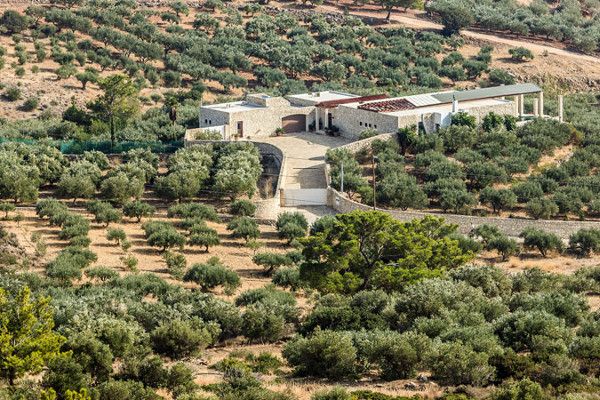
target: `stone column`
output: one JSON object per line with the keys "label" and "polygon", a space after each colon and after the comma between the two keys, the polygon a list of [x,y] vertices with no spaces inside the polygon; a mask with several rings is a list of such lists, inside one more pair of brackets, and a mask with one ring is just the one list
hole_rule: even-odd
{"label": "stone column", "polygon": [[518,100],[519,106],[519,116],[522,117],[524,116],[524,95],[522,94],[520,95],[519,96],[519,102]]}
{"label": "stone column", "polygon": [[538,117],[539,115],[539,99],[534,99],[533,106],[533,113],[534,117]]}
{"label": "stone column", "polygon": [[317,107],[315,107],[315,132],[319,132],[320,131],[319,120],[319,108]]}
{"label": "stone column", "polygon": [[558,114],[559,122],[564,122],[564,104],[563,95],[559,95],[558,98]]}
{"label": "stone column", "polygon": [[326,108],[324,111],[324,128],[327,129],[329,128],[329,110]]}
{"label": "stone column", "polygon": [[539,116],[542,117],[544,116],[544,94],[542,90],[539,94],[538,98]]}
{"label": "stone column", "polygon": [[308,132],[309,130],[309,124],[310,126],[309,121],[310,113],[305,116],[305,131]]}
{"label": "stone column", "polygon": [[513,96],[513,101],[514,115],[519,115],[519,96]]}

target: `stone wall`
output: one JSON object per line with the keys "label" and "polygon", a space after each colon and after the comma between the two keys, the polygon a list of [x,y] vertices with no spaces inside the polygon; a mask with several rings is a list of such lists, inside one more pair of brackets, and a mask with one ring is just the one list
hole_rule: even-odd
{"label": "stone wall", "polygon": [[353,153],[356,153],[365,148],[370,147],[371,143],[376,140],[384,140],[384,141],[396,138],[396,133],[385,133],[365,139],[352,142],[335,148],[336,149],[345,149]]}
{"label": "stone wall", "polygon": [[[516,116],[518,115],[515,111],[514,101],[505,100],[504,104],[491,105],[471,108],[464,110],[466,112],[471,115],[475,116],[476,120],[478,124],[482,123],[484,117],[491,112],[502,115],[507,115]],[[459,107],[460,110],[460,104]]]}
{"label": "stone wall", "polygon": [[334,120],[334,125],[339,128],[342,136],[353,139],[358,139],[361,132],[367,129],[372,129],[382,133],[395,132],[398,130],[398,117],[390,115],[363,110],[345,106],[340,106],[331,110]]}
{"label": "stone wall", "polygon": [[[225,112],[208,108],[202,108],[200,121],[201,127],[209,127],[213,125],[227,125],[227,139],[237,133],[237,122],[243,122],[243,127],[244,137],[248,139],[273,136],[278,128],[282,128],[282,118],[287,116],[299,114],[308,115],[314,110],[314,107],[298,107],[290,105],[285,99],[283,102],[270,102],[268,107],[261,108],[259,107],[241,111],[233,112]],[[207,123],[207,118],[212,124]]]}
{"label": "stone wall", "polygon": [[[427,212],[394,210],[377,208],[379,210],[389,214],[400,221],[408,221],[423,218],[426,216],[434,216],[444,218],[448,223],[457,224],[460,232],[467,235],[473,228],[483,224],[487,224],[496,226],[507,235],[511,237],[517,238],[522,231],[529,227],[537,228],[557,235],[564,241],[568,240],[570,235],[583,228],[600,228],[600,224],[596,222],[586,221],[567,221],[545,220],[535,220],[516,218],[484,217]],[[330,201],[330,206],[340,213],[346,213],[355,210],[372,210],[373,208],[367,205],[351,200],[334,189],[329,187],[328,201]]]}

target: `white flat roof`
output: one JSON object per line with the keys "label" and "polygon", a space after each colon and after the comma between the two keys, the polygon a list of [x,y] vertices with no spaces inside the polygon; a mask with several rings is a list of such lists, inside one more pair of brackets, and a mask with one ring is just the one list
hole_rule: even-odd
{"label": "white flat roof", "polygon": [[233,102],[223,103],[208,105],[204,105],[200,108],[211,109],[230,113],[243,111],[247,111],[261,109],[265,109],[266,107],[256,104],[250,103],[246,101],[237,101]]}
{"label": "white flat roof", "polygon": [[341,92],[335,91],[324,91],[320,92],[308,93],[303,94],[293,95],[286,96],[287,98],[314,102],[314,104],[327,101],[340,100],[360,97],[360,96],[348,93]]}

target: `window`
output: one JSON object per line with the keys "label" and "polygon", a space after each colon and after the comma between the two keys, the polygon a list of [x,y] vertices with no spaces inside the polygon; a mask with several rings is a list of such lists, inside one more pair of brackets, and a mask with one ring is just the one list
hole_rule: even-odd
{"label": "window", "polygon": [[377,125],[374,125],[374,128],[377,129]]}
{"label": "window", "polygon": [[212,125],[212,120],[209,120],[208,123],[210,125]]}
{"label": "window", "polygon": [[359,123],[361,127],[362,125],[363,127],[363,122],[362,121]]}
{"label": "window", "polygon": [[205,124],[208,124],[208,119],[206,119],[204,120]]}

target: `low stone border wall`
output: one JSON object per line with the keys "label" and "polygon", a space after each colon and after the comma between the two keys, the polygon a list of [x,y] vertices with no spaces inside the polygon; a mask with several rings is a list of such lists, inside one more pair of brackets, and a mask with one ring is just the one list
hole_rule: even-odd
{"label": "low stone border wall", "polygon": [[[536,220],[517,218],[485,217],[455,214],[415,211],[406,211],[395,209],[383,209],[377,208],[377,210],[385,212],[397,219],[403,221],[407,221],[428,216],[434,216],[444,218],[447,222],[458,225],[459,232],[467,234],[474,228],[483,224],[487,224],[496,226],[507,235],[516,238],[524,229],[532,227],[556,234],[563,240],[568,240],[570,235],[583,228],[593,228],[600,229],[600,223],[591,221]],[[354,201],[331,187],[329,173],[329,165],[326,163],[326,169],[328,189],[328,205],[340,213],[344,213],[356,210],[373,210],[371,206]],[[394,138],[396,134],[383,134],[348,144],[337,148],[344,148],[355,153],[370,145],[375,139],[388,140]]]}
{"label": "low stone border wall", "polygon": [[340,146],[334,149],[344,149],[349,151],[353,153],[356,153],[363,149],[368,147],[376,140],[380,140],[384,141],[391,140],[396,138],[397,133],[385,133],[381,134],[365,139],[359,140]]}
{"label": "low stone border wall", "polygon": [[[484,217],[465,215],[428,212],[394,210],[377,208],[377,210],[385,212],[397,219],[401,221],[408,221],[423,218],[426,216],[433,216],[443,218],[449,223],[456,224],[460,232],[467,235],[472,229],[480,225],[485,224],[496,226],[504,233],[511,237],[517,238],[524,229],[531,227],[543,230],[547,232],[553,233],[563,240],[568,240],[570,235],[583,228],[600,228],[600,223],[589,221],[568,221],[546,220],[535,220],[516,218]],[[332,208],[341,213],[346,213],[355,210],[372,210],[373,208],[367,205],[352,200],[331,187],[329,187],[328,200]]]}

